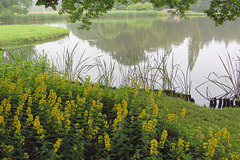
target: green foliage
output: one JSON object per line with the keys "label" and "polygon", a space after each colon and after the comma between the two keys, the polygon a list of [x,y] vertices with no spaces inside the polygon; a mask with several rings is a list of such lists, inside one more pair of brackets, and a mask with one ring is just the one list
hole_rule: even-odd
{"label": "green foliage", "polygon": [[[78,21],[82,22],[79,28],[82,29],[87,29],[87,30],[91,28],[91,19],[98,18],[113,8],[116,1],[114,0],[104,1],[106,0],[94,1],[85,0],[81,1],[74,0],[72,1],[63,1],[62,3],[62,7],[59,14],[63,14],[68,13],[69,15],[69,22],[74,23]],[[187,1],[183,0],[177,1],[173,0],[167,1],[152,0],[150,1],[154,6],[159,8],[164,6],[168,6],[171,8],[175,8],[179,11],[178,12],[182,17],[186,17],[184,12],[190,10],[190,4],[194,4],[196,0],[189,0]],[[52,7],[54,10],[58,4],[58,0],[38,0],[36,4],[39,5],[44,5],[47,7]],[[130,3],[126,0],[116,0],[121,4],[125,4]],[[140,0],[131,0],[130,2],[136,3],[142,1]]]}
{"label": "green foliage", "polygon": [[32,4],[32,0],[2,0],[4,1],[0,1],[0,19],[6,19],[14,15],[15,14],[24,14],[28,13],[28,11],[30,7]]}
{"label": "green foliage", "polygon": [[[61,9],[59,13],[62,14],[69,13],[69,22],[74,23],[78,21],[82,22],[79,28],[82,29],[87,29],[87,30],[91,28],[91,19],[98,18],[113,8],[119,9],[121,10],[126,8],[126,4],[130,4],[127,9],[134,10],[148,10],[152,8],[148,3],[145,7],[140,3],[136,2],[146,2],[139,0],[130,0],[132,1],[124,0],[113,0],[105,1],[106,0],[93,1],[85,0],[81,1],[74,0],[70,1],[63,1]],[[219,0],[215,0],[210,2],[210,8],[205,10],[206,15],[216,22],[216,25],[223,24],[226,20],[232,21],[237,19],[240,15],[240,4],[239,0],[225,1]],[[173,0],[164,1],[156,0],[150,0],[154,7],[155,8],[160,8],[165,6],[169,6],[171,8],[175,8],[177,14],[182,15],[180,16],[187,19],[185,12],[191,9],[190,6],[198,1],[196,0],[177,0],[179,1]],[[56,10],[57,5],[59,0],[38,0],[36,5],[45,5],[47,9],[47,7],[51,7]],[[200,8],[204,8],[206,5],[206,1],[202,2],[202,3],[198,2],[198,7],[194,8],[199,8],[200,4],[205,3]],[[198,9],[201,10],[203,9]]]}
{"label": "green foliage", "polygon": [[[219,111],[213,110],[188,103],[178,99],[173,99],[161,93],[161,89],[157,93],[149,90],[149,85],[144,89],[140,89],[141,85],[141,80],[138,84],[133,80],[129,87],[115,89],[105,86],[101,86],[97,83],[92,83],[88,77],[84,83],[74,82],[65,78],[55,71],[54,67],[51,68],[45,56],[37,57],[36,64],[27,58],[26,64],[33,64],[27,72],[22,68],[24,64],[17,61],[24,61],[20,55],[15,57],[15,63],[9,63],[7,74],[0,74],[0,134],[1,138],[0,147],[1,159],[7,158],[18,159],[179,159],[220,159],[224,158],[233,159],[238,159],[239,155],[238,151],[239,147],[239,123],[235,125],[229,125],[230,130],[224,127],[229,122],[239,121],[238,108],[231,115],[232,109]],[[47,69],[43,70],[39,70],[39,66],[46,65]],[[1,61],[0,69],[4,68],[3,64],[7,62]],[[226,116],[226,120],[215,119]]]}
{"label": "green foliage", "polygon": [[147,2],[143,4],[141,3],[136,3],[135,5],[135,3],[128,6],[127,9],[128,10],[134,10],[138,11],[147,10],[153,10],[153,8],[152,4],[151,4]]}
{"label": "green foliage", "polygon": [[207,13],[207,16],[211,18],[212,20],[216,22],[216,25],[221,25],[226,21],[233,21],[240,17],[240,1],[238,0],[225,1],[219,0],[213,0],[215,1],[211,1],[209,9],[207,9],[203,12]]}

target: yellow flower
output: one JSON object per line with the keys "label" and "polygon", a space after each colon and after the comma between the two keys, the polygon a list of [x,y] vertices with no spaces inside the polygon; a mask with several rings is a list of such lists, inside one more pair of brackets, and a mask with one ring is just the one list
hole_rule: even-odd
{"label": "yellow flower", "polygon": [[110,141],[110,139],[107,133],[104,137],[105,143],[105,147],[109,152],[110,150],[110,145],[111,147]]}
{"label": "yellow flower", "polygon": [[182,149],[180,148],[184,147],[184,140],[180,138],[179,139],[178,144],[178,148]]}
{"label": "yellow flower", "polygon": [[28,160],[29,156],[28,153],[24,153],[24,158],[27,158]]}
{"label": "yellow flower", "polygon": [[155,104],[154,107],[153,112],[153,116],[157,116],[158,114],[158,109],[159,109],[157,104]]}
{"label": "yellow flower", "polygon": [[72,93],[73,92],[69,91],[69,99],[72,99]]}
{"label": "yellow flower", "polygon": [[21,124],[18,118],[18,116],[14,116],[14,120],[13,124],[16,129],[15,133],[18,134],[20,134],[21,126]]}
{"label": "yellow flower", "polygon": [[102,143],[103,139],[102,135],[101,134],[98,138],[98,143]]}
{"label": "yellow flower", "polygon": [[213,129],[211,128],[209,128],[208,135],[208,137],[211,137],[209,138],[213,137]]}
{"label": "yellow flower", "polygon": [[4,117],[2,116],[0,116],[0,124],[4,124],[2,125],[5,126]]}
{"label": "yellow flower", "polygon": [[75,145],[74,144],[73,150],[77,150],[77,146]]}
{"label": "yellow flower", "polygon": [[162,146],[163,147],[167,138],[168,135],[167,130],[164,129],[162,134],[161,137],[161,141],[160,142]]}
{"label": "yellow flower", "polygon": [[60,147],[62,139],[59,138],[56,142],[53,147],[54,147],[54,152],[57,152]]}
{"label": "yellow flower", "polygon": [[39,134],[43,132],[42,126],[40,124],[39,116],[36,116],[35,121],[34,119],[33,125],[37,132]]}
{"label": "yellow flower", "polygon": [[185,118],[186,113],[186,109],[184,107],[181,112],[182,119],[183,118]]}
{"label": "yellow flower", "polygon": [[154,140],[151,140],[151,143],[150,154],[154,154],[157,155],[158,153],[157,149],[158,143],[156,139],[152,139]]}
{"label": "yellow flower", "polygon": [[158,94],[159,98],[161,96],[162,92],[161,88],[160,90],[159,88]]}
{"label": "yellow flower", "polygon": [[238,156],[237,155],[233,155],[231,156],[232,160],[237,160],[238,158]]}
{"label": "yellow flower", "polygon": [[142,84],[142,80],[140,80],[138,87],[138,89],[141,88]]}
{"label": "yellow flower", "polygon": [[149,84],[147,84],[146,90],[147,94],[149,92],[149,88],[150,88]]}
{"label": "yellow flower", "polygon": [[135,82],[135,79],[132,79],[131,86],[132,88]]}
{"label": "yellow flower", "polygon": [[146,110],[142,110],[142,112],[140,116],[139,114],[139,118],[144,118],[146,115]]}
{"label": "yellow flower", "polygon": [[177,115],[174,114],[169,114],[167,115],[168,119],[167,121],[170,123],[175,120],[175,116]]}

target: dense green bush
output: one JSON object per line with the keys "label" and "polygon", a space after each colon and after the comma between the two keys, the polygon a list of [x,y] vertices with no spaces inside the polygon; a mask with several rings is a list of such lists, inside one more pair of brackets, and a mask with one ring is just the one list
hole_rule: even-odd
{"label": "dense green bush", "polygon": [[136,3],[132,4],[127,7],[127,10],[134,10],[138,11],[145,10],[153,10],[153,7],[151,3],[147,2],[143,3],[145,4],[140,3]]}

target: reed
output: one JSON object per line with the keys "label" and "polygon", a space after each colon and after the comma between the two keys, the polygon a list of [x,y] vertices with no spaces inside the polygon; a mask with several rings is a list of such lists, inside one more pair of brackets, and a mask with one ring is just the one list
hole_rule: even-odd
{"label": "reed", "polygon": [[[240,57],[235,58],[231,57],[229,53],[227,53],[225,59],[225,60],[221,57],[219,56],[221,62],[223,67],[223,69],[225,72],[225,74],[221,75],[215,72],[211,72],[206,78],[207,80],[198,86],[197,85],[196,89],[200,95],[202,95],[205,99],[210,100],[214,97],[218,99],[221,98],[228,98],[234,100],[239,100],[240,88],[239,82],[240,74],[239,75],[240,69],[239,70],[240,65],[239,60],[240,62]],[[210,92],[216,87],[219,89],[220,89],[220,93],[216,95],[212,96],[214,95]],[[206,89],[205,93],[201,93],[199,90],[199,89],[204,86],[207,86]]]}
{"label": "reed", "polygon": [[62,15],[57,14],[59,13],[30,13],[28,14],[21,14],[12,16],[9,20],[8,18],[8,21],[29,21],[44,20],[53,20],[64,19],[68,19],[68,14]]}
{"label": "reed", "polygon": [[84,53],[79,57],[77,57],[77,61],[73,61],[76,59],[77,49],[77,47],[79,43],[77,43],[71,51],[68,48],[63,51],[62,55],[61,57],[59,53],[57,53],[57,58],[56,60],[52,59],[53,64],[57,69],[59,71],[64,75],[65,75],[67,79],[72,80],[76,79],[77,78],[82,82],[86,81],[84,76],[86,71],[87,72],[95,65],[89,65],[87,64],[90,57],[84,58],[85,54]]}

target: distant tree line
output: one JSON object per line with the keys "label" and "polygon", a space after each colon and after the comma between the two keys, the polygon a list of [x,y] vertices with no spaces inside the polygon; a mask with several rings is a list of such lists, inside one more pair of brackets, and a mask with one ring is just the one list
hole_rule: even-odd
{"label": "distant tree line", "polygon": [[[164,9],[169,8],[169,6],[161,7],[159,8],[155,7],[154,8],[152,3],[150,3],[150,0],[143,0],[143,1],[136,3],[132,3],[134,2],[130,1],[126,4],[123,4],[119,2],[116,2],[113,7],[112,10],[160,10]],[[210,4],[210,1],[212,0],[197,0],[196,3],[191,5],[191,10],[194,11],[200,12],[204,12],[204,10],[208,9]]]}

